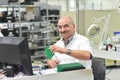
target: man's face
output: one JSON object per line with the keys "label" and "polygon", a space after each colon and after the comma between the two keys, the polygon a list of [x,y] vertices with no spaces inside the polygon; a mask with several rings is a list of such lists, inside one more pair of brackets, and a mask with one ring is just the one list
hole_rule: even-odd
{"label": "man's face", "polygon": [[58,29],[60,36],[61,36],[65,39],[68,39],[72,34],[73,36],[73,34],[75,30],[75,26],[70,23],[70,20],[66,19],[60,19],[58,22]]}

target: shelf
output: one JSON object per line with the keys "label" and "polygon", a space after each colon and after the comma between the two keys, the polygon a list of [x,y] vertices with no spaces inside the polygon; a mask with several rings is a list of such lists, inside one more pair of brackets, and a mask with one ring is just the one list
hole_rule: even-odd
{"label": "shelf", "polygon": [[48,28],[43,28],[45,29],[41,29],[37,30],[39,29],[27,30],[23,30],[20,32],[25,33],[29,33],[27,32],[32,33],[36,33],[41,32],[42,33],[46,33],[52,31]]}
{"label": "shelf", "polygon": [[19,7],[17,3],[16,5],[0,5],[0,8],[7,8],[5,7],[14,8],[12,7],[18,8]]}
{"label": "shelf", "polygon": [[45,38],[40,37],[36,38],[29,38],[28,41],[32,41],[35,40],[33,41],[38,40],[36,41],[41,40],[48,40],[50,38]]}
{"label": "shelf", "polygon": [[30,5],[16,3],[16,4],[4,5],[0,5],[1,8],[7,8],[5,7],[11,8],[15,7],[16,8],[29,7],[42,7],[47,5],[45,4],[28,4]]}
{"label": "shelf", "polygon": [[45,58],[45,57],[44,53],[43,55],[39,55],[31,56],[31,59],[42,58],[40,57],[44,58]]}
{"label": "shelf", "polygon": [[[28,39],[28,43],[30,51],[32,50],[32,54],[34,54],[38,51],[44,50],[44,49],[48,44],[48,43],[52,42],[50,40],[54,41],[54,43],[56,39],[54,38],[58,38],[56,36],[52,36],[51,40],[50,38],[51,36],[49,35],[54,34],[55,34],[54,31],[58,29],[55,27],[56,28],[52,28],[51,29],[50,24],[54,24],[56,25],[58,20],[60,16],[58,12],[60,12],[60,8],[56,6],[52,6],[47,4],[38,2],[31,5],[32,4],[27,5],[25,4],[21,4],[18,2],[14,4],[11,3],[10,5],[0,5],[0,8],[7,8],[1,13],[4,13],[4,17],[1,17],[7,19],[4,21],[0,21],[0,25],[1,24],[3,25],[3,29],[8,29],[11,33],[14,27],[15,28],[19,35],[18,37],[27,37]],[[57,11],[58,15],[55,15],[55,10]],[[11,17],[10,20],[6,17],[10,17],[9,16]],[[10,13],[10,15],[7,14]],[[39,56],[40,55],[36,56],[39,57]],[[53,13],[50,13],[51,12]],[[35,56],[34,57],[35,59]]]}
{"label": "shelf", "polygon": [[41,49],[43,49],[47,46],[41,46],[37,47],[39,46],[33,46],[35,47],[30,47],[31,51],[32,49],[36,50]]}

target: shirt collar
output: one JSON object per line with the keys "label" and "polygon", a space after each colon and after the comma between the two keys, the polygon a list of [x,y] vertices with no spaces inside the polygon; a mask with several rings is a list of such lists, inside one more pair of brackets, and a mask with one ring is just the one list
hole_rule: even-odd
{"label": "shirt collar", "polygon": [[62,39],[64,43],[65,46],[67,46],[72,40],[75,34],[75,32],[71,37],[70,36],[66,42],[63,40],[63,37]]}

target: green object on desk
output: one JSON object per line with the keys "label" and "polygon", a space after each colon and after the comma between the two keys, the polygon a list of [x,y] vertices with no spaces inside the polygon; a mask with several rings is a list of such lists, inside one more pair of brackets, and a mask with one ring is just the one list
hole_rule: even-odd
{"label": "green object on desk", "polygon": [[48,59],[51,59],[53,55],[53,54],[50,50],[48,45],[45,49],[45,54]]}
{"label": "green object on desk", "polygon": [[[61,64],[58,64],[57,67],[57,72],[60,72],[74,70],[81,69],[85,69],[85,68],[82,64],[76,62],[74,63]],[[49,49],[49,44],[45,49],[45,54],[48,59],[51,59],[53,55],[53,54]]]}
{"label": "green object on desk", "polygon": [[81,64],[76,62],[74,63],[62,64],[58,64],[57,68],[57,72],[60,72],[73,70],[81,69],[85,69],[85,67]]}

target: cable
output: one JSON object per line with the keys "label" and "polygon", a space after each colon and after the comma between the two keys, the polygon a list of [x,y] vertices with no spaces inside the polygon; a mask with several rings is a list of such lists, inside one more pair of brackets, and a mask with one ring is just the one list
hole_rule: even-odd
{"label": "cable", "polygon": [[112,73],[113,68],[112,68],[105,74],[108,75],[111,71]]}

